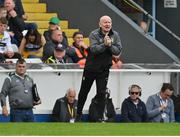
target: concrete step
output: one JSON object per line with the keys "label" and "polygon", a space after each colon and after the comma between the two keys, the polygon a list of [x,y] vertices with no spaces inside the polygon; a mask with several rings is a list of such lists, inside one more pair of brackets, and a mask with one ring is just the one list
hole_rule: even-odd
{"label": "concrete step", "polygon": [[[84,42],[88,47],[90,45],[89,38],[84,38]],[[73,42],[73,38],[68,38],[68,42],[69,46],[71,46]]]}
{"label": "concrete step", "polygon": [[24,10],[27,14],[28,12],[33,13],[45,13],[47,9],[46,8],[46,4],[44,3],[23,3]]}
{"label": "concrete step", "polygon": [[[25,21],[28,22],[35,22],[38,26],[39,29],[47,29],[49,25],[49,21]],[[61,20],[59,25],[60,25],[62,29],[68,29],[68,21],[64,20]]]}
{"label": "concrete step", "polygon": [[22,0],[22,3],[39,3],[39,0]]}
{"label": "concrete step", "polygon": [[28,17],[28,20],[26,21],[49,21],[51,17],[57,17],[57,13],[26,13]]}
{"label": "concrete step", "polygon": [[[79,31],[79,29],[62,29],[62,31],[64,31],[67,37],[70,38],[73,36],[74,32]],[[38,31],[42,34],[43,34],[45,30],[46,30],[48,29],[38,29]]]}

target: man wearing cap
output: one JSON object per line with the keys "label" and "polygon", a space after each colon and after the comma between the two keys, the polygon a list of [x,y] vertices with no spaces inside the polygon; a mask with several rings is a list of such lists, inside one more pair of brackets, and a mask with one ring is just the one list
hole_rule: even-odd
{"label": "man wearing cap", "polygon": [[51,56],[44,62],[48,64],[51,63],[59,64],[62,63],[66,63],[66,61],[65,56],[66,52],[62,45],[63,44],[60,44],[56,46],[54,51],[54,55]]}
{"label": "man wearing cap", "polygon": [[[52,31],[55,30],[61,30],[60,25],[59,27],[60,21],[58,17],[52,17],[49,22],[49,25],[48,30],[45,31],[44,34],[43,34],[46,40],[47,41],[48,41],[52,40],[51,35]],[[63,37],[62,44],[66,46],[67,47],[68,46],[67,37],[65,33],[63,31],[62,33]]]}

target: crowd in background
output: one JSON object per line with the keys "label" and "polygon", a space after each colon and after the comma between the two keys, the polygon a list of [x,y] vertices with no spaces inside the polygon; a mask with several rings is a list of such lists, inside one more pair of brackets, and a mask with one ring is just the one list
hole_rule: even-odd
{"label": "crowd in background", "polygon": [[[88,53],[88,49],[89,45],[84,44],[84,37],[83,32],[79,31],[73,34],[73,41],[72,45],[68,45],[68,39],[66,35],[62,30],[60,24],[60,19],[57,17],[53,17],[49,19],[49,25],[47,31],[46,29],[42,35],[38,31],[38,27],[36,23],[29,23],[25,22],[28,18],[24,11],[21,0],[15,0],[17,1],[9,0],[2,0],[0,3],[0,19],[1,17],[0,24],[0,63],[11,63],[6,61],[6,59],[21,58],[38,58],[42,60],[42,62],[49,64],[50,63],[57,63],[55,64],[64,63],[77,63],[80,68],[85,68],[84,67]],[[113,56],[112,62],[113,64],[112,69],[118,69],[122,67],[122,61],[120,60],[120,56]]]}

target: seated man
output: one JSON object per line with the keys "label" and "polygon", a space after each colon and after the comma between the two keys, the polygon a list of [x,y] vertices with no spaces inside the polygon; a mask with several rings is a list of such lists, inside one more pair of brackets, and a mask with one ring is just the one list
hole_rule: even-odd
{"label": "seated man", "polygon": [[155,122],[173,122],[175,121],[174,110],[174,105],[173,101],[170,97],[172,94],[174,89],[172,85],[168,83],[163,83],[162,87],[160,92],[150,96],[149,97],[146,103],[147,110],[150,121]]}
{"label": "seated man", "polygon": [[62,45],[60,44],[56,46],[54,50],[54,55],[50,56],[47,60],[44,61],[44,63],[51,64],[51,63],[58,64],[71,63],[72,62],[71,58],[68,57],[68,55],[66,55],[66,51]]}
{"label": "seated man", "polygon": [[0,20],[0,61],[1,63],[6,61],[5,60],[7,57],[8,59],[11,58],[19,58],[20,60],[21,56],[18,52],[14,52],[15,48],[17,49],[17,46],[12,44],[11,43],[11,39],[9,34],[6,30],[8,22],[6,18],[5,17],[1,17]]}
{"label": "seated man", "polygon": [[83,40],[84,37],[82,32],[75,32],[73,35],[73,41],[74,39],[73,45],[69,47],[69,54],[71,57],[74,63],[78,63],[80,67],[80,68],[84,68],[84,66],[86,62],[86,58],[88,53],[87,54],[87,50],[88,46],[86,45],[85,44]]}
{"label": "seated man", "polygon": [[54,50],[56,46],[61,45],[62,45],[65,50],[66,48],[65,44],[64,46],[62,42],[63,41],[63,37],[62,32],[61,30],[54,30],[53,32],[52,30],[51,37],[52,40],[46,42],[46,43],[43,47],[43,55],[42,60],[44,61],[48,59],[48,58],[54,54]]}
{"label": "seated man", "polygon": [[76,93],[75,89],[69,88],[66,93],[65,97],[60,98],[56,100],[54,107],[52,112],[54,117],[56,121],[63,122],[67,122],[74,123],[75,121],[76,114],[77,110],[77,100],[75,99],[76,95]]}
{"label": "seated man", "polygon": [[146,107],[144,102],[140,100],[141,92],[142,91],[140,86],[134,84],[129,87],[129,94],[130,96],[123,101],[121,109],[121,114],[123,122],[147,122],[148,120]]}
{"label": "seated man", "polygon": [[9,34],[11,35],[12,39],[11,41],[19,47],[21,41],[23,37],[23,35],[22,31],[26,30],[25,29],[25,23],[23,19],[22,18],[21,16],[20,18],[15,10],[15,2],[12,0],[5,0],[4,3],[4,7],[5,7],[7,11],[7,15],[9,30]]}
{"label": "seated man", "polygon": [[[51,33],[52,35],[52,31],[57,30],[61,30],[60,25],[59,27],[60,21],[58,17],[52,17],[49,22],[49,25],[48,30],[44,31],[44,34],[43,34],[45,38],[45,39],[47,42],[52,40]],[[67,37],[65,33],[66,32],[62,32],[63,37],[62,44],[65,45],[66,48],[68,46]]]}
{"label": "seated man", "polygon": [[6,8],[2,5],[0,7],[0,19],[2,17],[6,17],[7,16],[7,12]]}

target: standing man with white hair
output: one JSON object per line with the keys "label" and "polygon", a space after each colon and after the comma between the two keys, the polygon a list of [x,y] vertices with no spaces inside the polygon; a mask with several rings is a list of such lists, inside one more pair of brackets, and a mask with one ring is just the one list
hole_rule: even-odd
{"label": "standing man with white hair", "polygon": [[94,81],[95,79],[96,81],[97,94],[104,94],[104,96],[102,96],[102,102],[105,98],[105,93],[108,81],[109,74],[109,70],[112,64],[112,56],[115,55],[120,55],[122,49],[120,37],[116,31],[112,30],[112,21],[110,17],[106,15],[105,15],[100,18],[99,23],[99,28],[91,32],[89,37],[90,41],[90,46],[88,49],[88,54],[83,74],[81,86],[80,91],[78,97],[78,101],[77,116],[76,120],[79,121],[81,120],[82,111],[89,92]]}

